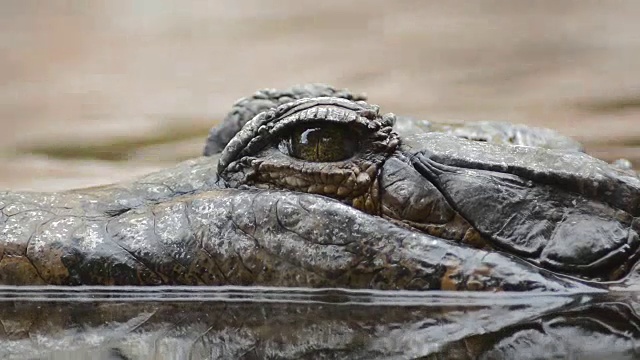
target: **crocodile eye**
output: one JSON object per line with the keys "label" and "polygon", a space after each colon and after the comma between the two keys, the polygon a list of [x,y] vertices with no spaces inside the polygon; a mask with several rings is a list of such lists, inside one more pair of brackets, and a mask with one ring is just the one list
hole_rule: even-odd
{"label": "crocodile eye", "polygon": [[280,143],[278,147],[282,153],[298,159],[314,162],[335,162],[345,160],[353,156],[357,151],[359,147],[358,134],[348,127],[340,124],[308,124],[294,128]]}

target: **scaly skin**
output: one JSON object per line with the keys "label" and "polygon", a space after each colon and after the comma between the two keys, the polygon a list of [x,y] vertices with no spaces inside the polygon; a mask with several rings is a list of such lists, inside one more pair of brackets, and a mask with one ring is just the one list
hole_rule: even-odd
{"label": "scaly skin", "polygon": [[[177,168],[149,176],[128,185],[54,194],[29,194],[7,193],[2,196],[3,206],[3,257],[0,261],[1,282],[5,284],[72,284],[154,285],[165,284],[200,285],[251,285],[370,288],[389,289],[423,289],[586,290],[578,284],[560,279],[547,272],[531,270],[527,264],[503,255],[451,245],[444,241],[388,223],[327,198],[298,193],[263,190],[215,189],[215,182],[184,181],[180,192],[188,194],[174,196],[181,174],[201,174],[206,178],[211,175],[211,158],[201,158],[183,164]],[[345,224],[334,228],[324,226],[328,220]]]}
{"label": "scaly skin", "polygon": [[[464,140],[435,133],[402,137],[393,130],[394,121],[403,122],[406,129],[410,120],[378,115],[378,107],[349,100],[360,98],[343,91],[312,85],[293,91],[277,92],[277,99],[269,100],[269,90],[239,103],[221,129],[243,127],[230,141],[226,131],[213,130],[205,152],[226,145],[223,154],[195,159],[130,183],[50,194],[5,192],[0,195],[0,284],[213,285],[249,285],[438,290],[598,291],[598,284],[587,286],[531,264],[594,280],[617,279],[628,273],[636,257],[638,179],[577,151],[575,142],[545,130],[503,125],[472,126],[456,135],[494,141],[560,148],[561,152],[531,147],[518,148],[514,157],[512,146]],[[363,146],[350,159],[329,163],[302,162],[275,148],[285,129],[313,121],[357,127]],[[263,108],[253,102],[280,103],[286,99],[327,93],[342,96],[295,100],[261,113],[248,122],[240,115],[245,107],[250,115]],[[531,220],[499,214],[488,218],[482,207],[490,202],[492,209],[503,207],[508,214],[533,214]],[[572,238],[571,222],[587,229]],[[495,252],[495,248],[513,252],[529,261]],[[465,195],[464,190],[489,194],[484,198]],[[495,189],[511,188],[510,196]],[[509,207],[514,196],[523,198]],[[525,234],[542,234],[533,239]]]}

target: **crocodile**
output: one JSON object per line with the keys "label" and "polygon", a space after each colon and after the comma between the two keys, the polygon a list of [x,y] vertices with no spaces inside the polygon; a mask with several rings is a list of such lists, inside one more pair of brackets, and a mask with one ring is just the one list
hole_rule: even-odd
{"label": "crocodile", "polygon": [[368,289],[599,292],[633,285],[637,278],[635,267],[640,251],[640,180],[624,161],[612,165],[584,153],[580,143],[549,130],[497,122],[462,124],[433,122],[380,113],[380,107],[367,103],[365,96],[314,83],[285,90],[263,90],[237,102],[223,123],[211,131],[202,156],[129,182],[53,193],[0,192],[0,285],[222,285]]}

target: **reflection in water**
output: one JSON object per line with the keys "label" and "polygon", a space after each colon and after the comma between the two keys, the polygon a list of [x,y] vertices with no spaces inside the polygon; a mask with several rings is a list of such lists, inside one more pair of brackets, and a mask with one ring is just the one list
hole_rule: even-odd
{"label": "reflection in water", "polygon": [[131,288],[120,291],[106,288],[84,290],[40,289],[40,298],[33,301],[38,289],[7,288],[0,289],[3,301],[0,311],[0,357],[13,359],[46,357],[53,358],[156,359],[284,358],[289,359],[310,358],[429,358],[541,358],[609,354],[609,359],[638,356],[640,350],[636,344],[640,339],[640,322],[634,310],[638,305],[634,299],[547,296],[535,295],[369,292],[363,291],[250,288],[189,288],[148,290]]}

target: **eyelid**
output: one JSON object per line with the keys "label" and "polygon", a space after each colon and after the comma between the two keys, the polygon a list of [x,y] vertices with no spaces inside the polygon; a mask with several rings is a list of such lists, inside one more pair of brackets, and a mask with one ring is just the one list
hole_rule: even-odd
{"label": "eyelid", "polygon": [[[378,106],[360,102],[356,102],[345,99],[328,97],[316,97],[297,100],[258,114],[243,127],[229,142],[220,155],[217,168],[219,173],[223,172],[233,163],[245,157],[254,154],[268,146],[272,146],[277,138],[284,136],[289,128],[303,124],[307,124],[315,121],[325,123],[343,124],[358,132],[359,137],[363,139],[370,139],[376,143],[389,136],[395,118],[393,114],[378,115]],[[381,131],[380,138],[373,139],[371,136]],[[397,140],[388,144],[395,148]],[[382,146],[389,142],[384,139]],[[394,133],[393,138],[398,137]]]}
{"label": "eyelid", "polygon": [[290,135],[294,131],[302,127],[307,128],[314,127],[326,127],[330,126],[341,127],[347,130],[355,133],[359,136],[367,136],[365,135],[374,131],[374,130],[369,127],[369,124],[353,120],[348,121],[342,120],[341,121],[326,119],[306,119],[304,120],[300,120],[293,122],[283,122],[276,125],[271,129],[269,131],[272,137],[276,138]]}

